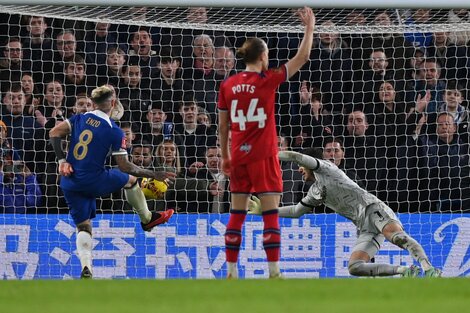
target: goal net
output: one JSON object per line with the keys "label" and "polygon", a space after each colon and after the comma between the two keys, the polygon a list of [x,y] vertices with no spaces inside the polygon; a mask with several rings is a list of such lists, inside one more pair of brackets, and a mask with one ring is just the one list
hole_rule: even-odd
{"label": "goal net", "polygon": [[[249,37],[257,36],[265,40],[269,48],[271,67],[279,66],[294,56],[304,32],[291,9],[258,8],[41,6],[1,5],[0,39],[1,137],[2,149],[0,223],[0,279],[65,279],[79,276],[80,266],[75,249],[75,229],[61,190],[55,156],[48,142],[48,130],[72,115],[93,109],[89,97],[93,88],[105,84],[113,85],[120,104],[112,115],[126,135],[130,159],[140,167],[176,171],[178,178],[161,199],[148,201],[149,209],[156,211],[173,208],[177,211],[169,223],[146,233],[141,230],[138,217],[127,203],[122,191],[97,200],[97,217],[93,221],[93,255],[94,277],[102,278],[221,278],[226,276],[224,237],[229,208],[229,179],[220,172],[220,151],[217,147],[217,94],[220,82],[245,68],[234,52]],[[469,10],[385,9],[367,9],[315,9],[317,25],[310,59],[300,72],[279,87],[276,105],[280,149],[300,150],[310,147],[323,147],[325,159],[334,162],[360,185],[387,203],[399,216],[406,230],[422,244],[434,264],[443,269],[446,276],[469,276],[470,189],[469,116],[468,99],[470,16]],[[281,268],[286,277],[348,277],[347,263],[356,239],[356,228],[350,221],[321,206],[301,219],[281,219],[282,240]],[[240,257],[241,277],[254,278],[268,276],[262,244],[262,219],[248,215]],[[281,163],[284,186],[281,205],[296,205],[308,189],[295,164]],[[410,265],[413,261],[410,255],[387,242],[375,258],[376,262]],[[107,166],[117,166],[111,159]]]}

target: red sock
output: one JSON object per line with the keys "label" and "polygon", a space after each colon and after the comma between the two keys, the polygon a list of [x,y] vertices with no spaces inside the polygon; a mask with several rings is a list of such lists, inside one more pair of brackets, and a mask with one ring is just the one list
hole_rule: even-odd
{"label": "red sock", "polygon": [[279,222],[279,214],[277,209],[262,212],[264,224],[263,237],[263,246],[265,250],[267,257],[267,262],[276,262],[280,260],[280,250],[281,238]]}
{"label": "red sock", "polygon": [[226,261],[229,262],[236,263],[238,259],[238,256],[242,239],[241,230],[246,217],[247,212],[239,210],[230,210],[230,216],[229,221],[227,225],[225,236],[226,257]]}

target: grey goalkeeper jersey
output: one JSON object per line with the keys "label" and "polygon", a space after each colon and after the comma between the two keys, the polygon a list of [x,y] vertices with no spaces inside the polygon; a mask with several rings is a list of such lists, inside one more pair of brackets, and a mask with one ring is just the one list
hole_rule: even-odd
{"label": "grey goalkeeper jersey", "polygon": [[364,221],[366,208],[373,203],[383,202],[375,196],[360,187],[332,162],[321,160],[295,152],[289,151],[279,153],[280,160],[290,160],[295,162],[302,166],[312,170],[315,177],[316,181],[310,188],[306,196],[301,200],[306,204],[312,206],[317,206],[322,203],[332,209],[339,214],[347,218],[360,228],[362,227]]}
{"label": "grey goalkeeper jersey", "polygon": [[341,170],[334,164],[328,161],[318,160],[319,164],[318,168],[313,170],[316,180],[315,184],[310,188],[318,189],[322,194],[324,204],[339,214],[351,220],[356,226],[361,227],[364,221],[366,208],[371,204],[382,202],[378,198],[360,187]]}

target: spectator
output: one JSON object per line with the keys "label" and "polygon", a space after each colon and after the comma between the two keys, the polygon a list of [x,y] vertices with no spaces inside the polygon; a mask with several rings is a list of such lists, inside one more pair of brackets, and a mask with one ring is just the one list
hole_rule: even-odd
{"label": "spectator", "polygon": [[12,141],[12,146],[18,153],[21,160],[24,160],[28,168],[35,172],[40,172],[40,169],[43,164],[35,162],[37,160],[44,160],[44,155],[42,151],[44,151],[44,130],[36,121],[33,117],[24,115],[25,99],[21,86],[18,84],[12,84],[4,96],[3,101],[6,110],[1,120],[7,125],[9,137]]}
{"label": "spectator", "polygon": [[15,37],[10,37],[3,50],[3,57],[0,61],[0,78],[1,90],[4,91],[8,89],[11,82],[21,82],[22,71],[30,71],[31,67],[30,62],[23,60],[23,54],[22,45],[20,39]]}
{"label": "spectator", "polygon": [[98,85],[109,84],[117,87],[120,81],[120,77],[122,77],[122,71],[123,67],[126,62],[126,58],[124,50],[118,47],[110,47],[107,51],[105,65],[99,66],[98,73]]}
{"label": "spectator", "polygon": [[25,95],[25,100],[26,102],[24,114],[27,115],[33,116],[34,112],[37,108],[41,101],[38,96],[38,92],[37,87],[34,82],[32,74],[28,72],[24,72],[21,78],[21,84],[23,91]]}
{"label": "spectator", "polygon": [[23,42],[24,59],[32,61],[32,69],[33,77],[36,82],[41,82],[45,79],[44,75],[51,70],[53,57],[52,40],[47,33],[48,24],[43,16],[30,16],[26,28],[28,33]]}
{"label": "spectator", "polygon": [[[458,25],[462,23],[470,23],[470,14],[468,9],[451,9],[448,14],[448,22],[452,24]],[[470,39],[470,31],[460,31],[452,31],[449,35],[449,39],[451,43],[460,46],[465,46]]]}
{"label": "spectator", "polygon": [[[386,170],[381,177],[387,178],[380,183],[379,189],[383,192],[378,196],[387,201],[392,208],[397,210],[403,208],[398,202],[405,199],[400,199],[400,191],[404,191],[415,188],[415,181],[405,173],[400,173],[408,168],[407,160],[401,157],[408,154],[408,145],[415,139],[411,138],[416,134],[418,121],[424,117],[423,112],[425,112],[430,99],[430,91],[423,98],[419,97],[416,103],[406,103],[402,101],[392,81],[386,81],[381,84],[373,107],[369,107],[366,112],[372,127],[369,128],[369,133],[374,140],[378,158],[386,157],[383,160]],[[408,176],[409,181],[400,180]]]}
{"label": "spectator", "polygon": [[82,93],[77,95],[75,105],[74,103],[73,110],[72,108],[74,114],[81,114],[92,111],[95,109],[94,104],[90,98],[85,94]]}
{"label": "spectator", "polygon": [[176,134],[178,135],[177,142],[181,149],[181,154],[183,158],[183,165],[187,168],[203,156],[205,147],[215,145],[216,143],[216,137],[215,133],[204,125],[197,124],[198,106],[195,100],[187,99],[181,103],[179,111],[183,121],[183,123],[176,125],[175,130]]}
{"label": "spectator", "polygon": [[[387,56],[389,57],[389,68],[394,69],[404,69],[406,59],[412,56],[413,50],[413,46],[404,39],[403,34],[387,32],[388,33],[373,33],[371,39],[372,41],[370,45],[365,41],[363,46],[366,50],[369,46],[372,48],[382,48]],[[386,27],[393,26],[391,15],[388,11],[379,12],[375,17],[373,23],[375,26]]]}
{"label": "spectator", "polygon": [[167,207],[175,207],[179,213],[184,213],[209,212],[208,201],[212,196],[219,194],[219,187],[217,182],[213,180],[199,179],[184,177],[179,155],[179,148],[173,140],[165,140],[157,146],[155,153],[157,164],[157,170],[162,169],[169,171],[174,172],[178,175],[175,181],[169,188],[165,194],[165,203],[161,201],[157,203],[157,209]]}
{"label": "spectator", "polygon": [[420,182],[420,186],[419,190],[423,191],[421,201],[431,201],[431,205],[430,210],[442,212],[451,211],[459,211],[470,204],[470,152],[468,144],[462,142],[456,132],[456,127],[453,116],[449,113],[443,112],[438,115],[437,120],[437,130],[436,134],[426,135],[421,135],[418,140],[419,174]]}
{"label": "spectator", "polygon": [[212,39],[209,35],[203,34],[195,37],[192,46],[193,50],[192,55],[192,62],[190,65],[187,61],[183,60],[183,78],[186,86],[191,89],[194,93],[195,100],[212,115],[210,116],[215,120],[217,91],[216,90],[216,84],[214,66],[214,45]]}
{"label": "spectator", "polygon": [[[404,37],[407,42],[413,46],[418,47],[427,47],[431,44],[432,38],[432,33],[424,33],[416,32],[414,33],[404,33]],[[431,16],[431,9],[415,9],[409,17],[404,23],[411,26],[415,25],[419,27],[419,24],[428,24],[432,22],[430,22]]]}
{"label": "spectator", "polygon": [[300,114],[300,130],[294,130],[294,134],[297,134],[293,143],[293,147],[299,148],[322,147],[324,138],[333,135],[333,131],[335,128],[332,124],[329,114],[323,110],[323,106],[321,96],[321,94],[312,87],[307,87],[307,82],[303,81],[301,85],[300,94],[300,101],[301,105]]}
{"label": "spectator", "polygon": [[136,56],[137,60],[136,64],[140,66],[141,70],[141,74],[144,79],[149,79],[152,75],[152,70],[157,67],[158,63],[157,55],[156,51],[152,50],[153,41],[148,29],[142,27],[137,31],[132,34],[130,44],[131,48],[128,52],[128,56]]}
{"label": "spectator", "polygon": [[7,137],[8,132],[6,124],[2,121],[0,119],[0,149],[1,147],[0,155],[0,159],[4,161],[8,161],[11,162],[20,160],[19,156],[17,152],[11,145]]}
{"label": "spectator", "polygon": [[107,55],[109,48],[119,49],[116,33],[110,31],[111,24],[102,22],[94,23],[94,29],[86,33],[84,41],[85,41],[85,51],[91,62],[98,65],[102,65],[106,64]]}
{"label": "spectator", "polygon": [[153,164],[153,158],[152,147],[149,142],[143,141],[139,143],[137,143],[132,145],[131,155],[132,159],[132,162],[137,165],[144,168],[152,168]]}
{"label": "spectator", "polygon": [[438,112],[427,116],[427,123],[426,125],[427,129],[421,131],[424,133],[432,134],[436,132],[435,125],[437,119],[437,115],[443,112],[447,113],[454,117],[454,121],[457,128],[457,133],[462,141],[468,143],[470,134],[470,110],[462,104],[464,100],[463,89],[455,80],[447,83],[443,97],[443,102],[439,104]]}
{"label": "spectator", "polygon": [[68,108],[72,108],[76,101],[76,95],[80,93],[88,94],[91,88],[96,87],[96,81],[90,76],[86,75],[86,65],[85,61],[81,55],[77,55],[70,61],[65,63],[64,73],[65,77],[65,106]]}
{"label": "spectator", "polygon": [[357,173],[356,169],[350,168],[345,168],[345,161],[344,157],[345,155],[342,141],[337,138],[329,137],[324,140],[323,150],[323,159],[328,160],[335,164],[339,168],[344,171],[346,175],[359,185],[363,190],[367,184],[364,178]]}
{"label": "spectator", "polygon": [[[76,56],[81,56],[84,60],[87,65],[86,68],[87,74],[92,75],[96,75],[97,65],[89,60],[87,56],[82,51],[78,49],[76,36],[74,30],[66,29],[57,35],[56,40],[56,51],[54,55],[54,63],[52,69],[54,75],[62,76],[64,72],[65,65],[69,62],[73,62]],[[46,75],[46,81],[51,79],[50,75],[48,80]]]}
{"label": "spectator", "polygon": [[389,69],[389,61],[383,49],[379,48],[375,48],[371,53],[367,63],[368,67],[363,71],[356,71],[353,79],[354,81],[354,104],[363,104],[365,108],[373,104],[375,94],[377,93],[380,85],[383,81],[389,80],[394,81],[396,80],[399,85],[396,89],[402,90],[404,86],[404,72],[391,69]]}
{"label": "spectator", "polygon": [[424,97],[429,89],[431,96],[430,101],[426,109],[426,113],[432,113],[437,111],[438,103],[442,102],[445,84],[441,79],[441,65],[434,59],[425,59],[422,65],[422,67],[417,74],[417,80],[412,82],[406,92],[406,101],[409,103],[415,102],[420,97]]}
{"label": "spectator", "polygon": [[129,65],[123,67],[122,74],[122,78],[118,94],[120,100],[124,107],[128,108],[130,113],[129,117],[125,116],[124,120],[128,120],[134,122],[137,129],[141,129],[141,126],[144,120],[144,116],[151,105],[151,92],[148,86],[147,82],[143,81],[141,67],[136,63],[129,62]]}
{"label": "spectator", "polygon": [[197,122],[198,124],[205,125],[208,129],[212,129],[215,131],[217,131],[213,129],[213,126],[216,127],[216,125],[213,125],[211,117],[206,110],[201,107],[198,107]]}
{"label": "spectator", "polygon": [[[345,43],[351,50],[352,66],[355,70],[363,67],[362,60],[367,59],[370,53],[369,49],[371,48],[370,41],[370,35],[357,32],[358,33],[341,34],[341,38]],[[367,23],[366,17],[361,9],[361,11],[353,9],[352,11],[348,13],[345,17],[345,25],[349,27],[354,28],[365,27]]]}
{"label": "spectator", "polygon": [[[301,73],[300,80],[310,81],[312,84],[320,86],[320,91],[322,95],[322,102],[326,105],[325,109],[333,113],[333,120],[335,124],[343,124],[342,117],[342,113],[345,108],[351,101],[352,79],[352,68],[351,51],[336,32],[325,32],[319,34],[319,38],[315,40],[313,49],[310,55],[310,61],[302,68]],[[322,27],[333,27],[336,25],[331,21],[326,21],[322,23]]]}
{"label": "spectator", "polygon": [[24,213],[37,213],[37,207],[41,205],[43,195],[36,177],[24,163],[20,162],[14,162],[1,159],[0,162],[0,213],[7,213],[19,214]]}
{"label": "spectator", "polygon": [[[216,182],[220,192],[215,195],[215,192],[211,194],[212,200],[209,196],[207,211],[213,213],[228,213],[230,209],[229,186],[229,177],[222,173],[221,168],[221,152],[220,147],[214,146],[210,146],[206,148],[204,166],[198,169],[196,176],[197,178],[213,182]],[[217,191],[214,187],[212,191]]]}
{"label": "spectator", "polygon": [[410,56],[408,59],[406,65],[406,72],[405,79],[411,84],[413,84],[415,80],[419,80],[419,73],[423,65],[426,55],[425,50],[422,48],[418,48],[413,51],[411,58]]}
{"label": "spectator", "polygon": [[355,169],[359,177],[365,178],[366,182],[365,186],[367,190],[375,194],[378,194],[379,182],[384,178],[385,172],[385,151],[377,149],[375,139],[371,136],[367,136],[366,132],[369,128],[369,124],[363,111],[355,110],[348,115],[348,120],[343,142],[344,142],[345,158],[345,168]]}
{"label": "spectator", "polygon": [[175,119],[174,113],[178,112],[178,107],[183,95],[184,89],[181,68],[181,59],[175,56],[173,52],[170,48],[162,48],[161,53],[160,60],[158,64],[158,70],[154,72],[154,76],[152,78],[152,83],[153,99],[157,99],[162,100],[165,106],[164,109],[168,114],[168,121],[177,122]]}
{"label": "spectator", "polygon": [[143,138],[154,146],[158,145],[165,140],[174,140],[174,134],[173,123],[167,121],[167,116],[163,108],[163,103],[160,101],[153,101],[153,102],[146,115],[147,123],[144,132]]}
{"label": "spectator", "polygon": [[41,126],[47,128],[45,129],[50,129],[56,125],[56,121],[64,121],[67,117],[67,111],[64,105],[65,96],[62,84],[58,81],[54,80],[46,83],[45,88],[44,98],[43,102],[34,113],[37,121]]}
{"label": "spectator", "polygon": [[466,73],[467,54],[466,47],[457,46],[451,43],[448,32],[434,32],[432,41],[426,50],[427,56],[436,59],[442,67],[441,72],[441,78],[462,80],[466,78],[467,71]]}
{"label": "spectator", "polygon": [[77,53],[77,43],[75,35],[73,30],[67,29],[58,34],[56,38],[56,51],[54,55],[54,63],[52,67],[52,70],[55,75],[62,75],[64,72],[64,67],[66,62],[72,61]]}
{"label": "spectator", "polygon": [[205,24],[207,23],[208,19],[207,15],[207,11],[205,7],[189,7],[187,13],[186,18],[188,23]]}
{"label": "spectator", "polygon": [[235,74],[236,63],[235,54],[231,48],[223,46],[225,47],[219,47],[215,48],[214,57],[215,62],[214,63],[214,67],[216,74],[216,79],[220,82],[231,75]]}
{"label": "spectator", "polygon": [[136,135],[130,123],[124,122],[125,123],[121,123],[120,127],[124,133],[126,140],[126,149],[129,155],[131,154],[131,152],[134,140],[136,139]]}

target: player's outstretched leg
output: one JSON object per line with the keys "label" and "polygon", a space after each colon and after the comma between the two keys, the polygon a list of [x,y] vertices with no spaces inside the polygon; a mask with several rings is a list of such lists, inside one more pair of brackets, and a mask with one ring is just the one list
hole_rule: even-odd
{"label": "player's outstretched leg", "polygon": [[420,244],[403,230],[403,228],[398,223],[394,222],[389,224],[384,227],[383,232],[386,238],[391,242],[401,248],[408,251],[415,260],[419,262],[427,277],[437,277],[441,276],[441,271],[433,267],[430,262],[424,250]]}
{"label": "player's outstretched leg", "polygon": [[238,278],[238,270],[237,265],[239,252],[242,240],[242,235],[241,230],[246,217],[247,212],[244,210],[233,210],[233,208],[230,212],[230,217],[227,226],[225,234],[226,262],[227,260],[227,278],[232,279]]}
{"label": "player's outstretched leg", "polygon": [[378,252],[379,248],[378,241],[383,242],[382,236],[375,236],[376,240],[372,241],[373,240],[368,241],[362,240],[363,235],[359,235],[358,242],[349,260],[348,267],[349,273],[354,276],[366,277],[385,276],[392,276],[407,273],[407,276],[413,277],[420,273],[409,272],[410,268],[403,266],[396,266],[388,264],[370,263],[371,258]]}
{"label": "player's outstretched leg", "polygon": [[145,197],[140,187],[136,178],[132,176],[129,177],[129,182],[124,188],[126,196],[128,202],[134,209],[138,214],[141,221],[141,225],[144,231],[151,231],[155,226],[166,223],[170,219],[174,212],[174,210],[169,210],[162,212],[158,213],[149,211]]}
{"label": "player's outstretched leg", "polygon": [[77,250],[81,265],[82,269],[81,276],[82,279],[88,279],[92,278],[92,230],[90,220],[87,220],[77,225],[77,231],[76,242]]}
{"label": "player's outstretched leg", "polygon": [[[350,260],[348,266],[349,273],[354,276],[364,277],[387,276],[401,275],[404,276],[404,273],[410,270],[410,268],[402,266],[394,266],[389,264],[369,263],[363,260],[355,259],[357,260]],[[418,267],[418,273],[412,272],[408,272],[407,276],[411,277],[415,277],[420,272]]]}

